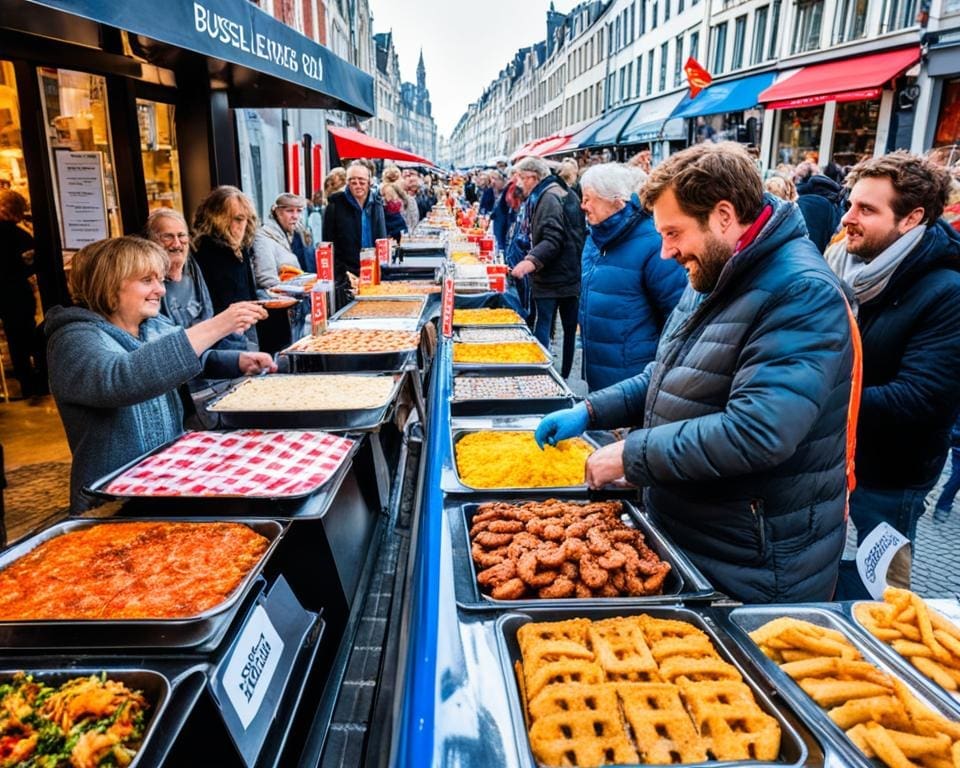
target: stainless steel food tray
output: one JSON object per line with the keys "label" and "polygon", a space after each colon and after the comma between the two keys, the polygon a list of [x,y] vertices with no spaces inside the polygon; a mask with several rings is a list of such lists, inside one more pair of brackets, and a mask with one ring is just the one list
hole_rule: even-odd
{"label": "stainless steel food tray", "polygon": [[[473,519],[481,502],[451,504],[446,507],[454,549],[454,577],[456,600],[462,608],[473,610],[522,610],[527,608],[606,607],[624,605],[649,604],[708,599],[718,595],[713,587],[685,555],[657,529],[649,517],[628,502],[624,502],[624,514],[622,518],[628,526],[639,529],[644,535],[647,544],[660,558],[671,565],[671,570],[664,583],[662,594],[636,597],[497,600],[482,592],[476,578],[478,569],[472,558],[469,533]],[[520,504],[535,500],[502,498],[497,501]],[[541,500],[558,496],[545,494]]]}
{"label": "stainless steel food tray", "polygon": [[[195,616],[175,619],[53,620],[0,621],[0,648],[61,649],[85,648],[188,649],[210,644],[223,636],[244,599],[253,587],[271,554],[287,529],[275,520],[254,520],[232,519],[218,522],[233,522],[245,525],[268,539],[268,547],[259,560],[234,590],[221,603]],[[41,544],[69,532],[84,529],[104,523],[153,522],[173,522],[158,518],[118,519],[74,519],[57,523],[0,553],[0,571],[6,568]],[[175,522],[212,522],[197,518],[178,518]]]}
{"label": "stainless steel food tray", "polygon": [[[443,468],[441,480],[441,489],[447,494],[480,494],[497,497],[510,496],[524,497],[549,495],[578,498],[584,498],[588,492],[587,484],[560,487],[510,488],[477,488],[463,484],[456,463],[455,447],[458,441],[468,433],[480,431],[522,431],[533,432],[541,419],[535,416],[523,415],[487,418],[465,418],[451,420],[451,465]],[[588,435],[582,435],[583,439],[594,448],[599,447],[597,441]]]}
{"label": "stainless steel food tray", "polygon": [[140,746],[127,768],[135,768],[141,764],[141,757],[146,754],[152,742],[156,727],[164,715],[171,697],[172,685],[167,676],[157,671],[139,668],[117,667],[82,667],[74,668],[31,665],[23,669],[0,670],[0,685],[9,682],[16,672],[24,672],[32,675],[35,680],[57,687],[75,678],[101,674],[106,673],[107,679],[122,683],[132,690],[142,691],[149,705]]}
{"label": "stainless steel food tray", "polygon": [[[359,296],[340,310],[330,318],[330,322],[348,322],[376,320],[393,320],[416,321],[422,318],[424,309],[426,305],[426,300],[424,296],[414,295],[409,297],[395,296],[378,297],[370,296]],[[360,304],[371,301],[420,303],[419,310],[416,315],[404,316],[393,316],[359,317],[355,318],[345,317],[351,309]]]}
{"label": "stainless steel food tray", "polygon": [[809,604],[786,604],[784,605],[749,606],[732,609],[726,615],[726,623],[731,635],[774,684],[774,689],[788,701],[823,742],[830,745],[844,757],[844,764],[875,768],[879,764],[865,757],[820,706],[799,687],[773,660],[769,659],[749,637],[748,633],[779,617],[788,616],[841,632],[857,649],[865,659],[889,674],[902,680],[914,696],[937,713],[956,720],[953,710],[915,684],[913,676],[900,675],[885,655],[881,653],[839,611]]}
{"label": "stainless steel food tray", "polygon": [[511,370],[508,374],[504,372],[472,371],[457,371],[454,376],[454,393],[456,380],[463,378],[485,378],[520,377],[526,375],[547,375],[562,389],[563,394],[556,397],[532,398],[513,398],[456,400],[451,394],[450,405],[452,416],[484,416],[538,414],[545,414],[554,411],[573,407],[576,401],[576,396],[558,372],[552,366],[545,369],[541,368]]}
{"label": "stainless steel food tray", "polygon": [[[454,372],[465,371],[488,371],[494,373],[515,370],[525,368],[534,368],[545,369],[553,366],[553,357],[549,350],[545,349],[534,337],[528,342],[515,342],[519,343],[531,343],[536,345],[545,357],[544,362],[492,363],[458,362],[454,360],[452,364]],[[455,342],[476,346],[476,342]]]}
{"label": "stainless steel food tray", "polygon": [[[207,404],[206,409],[217,417],[221,428],[316,428],[328,431],[368,431],[376,428],[385,421],[402,385],[405,374],[389,373],[364,375],[365,378],[392,376],[394,384],[385,402],[373,408],[302,410],[287,411],[283,410],[217,410],[217,406],[225,397],[246,384],[250,379],[242,380]],[[313,374],[293,375],[275,374],[270,377],[286,379],[295,384],[308,376],[323,376],[331,374]]]}
{"label": "stainless steel food tray", "polygon": [[240,500],[255,504],[269,502],[290,503],[311,497],[327,489],[351,462],[359,447],[356,438],[345,456],[339,468],[324,482],[315,488],[302,493],[277,496],[230,495],[226,494],[216,495],[211,494],[192,496],[184,494],[163,496],[120,494],[112,493],[105,490],[113,480],[155,454],[163,451],[178,441],[183,436],[179,436],[140,456],[92,483],[84,491],[100,498],[109,499],[151,499],[172,501],[182,507],[187,503],[205,506],[217,500]]}
{"label": "stainless steel food tray", "polygon": [[874,647],[881,656],[887,660],[901,678],[910,679],[918,688],[922,688],[930,695],[952,710],[956,719],[960,720],[960,694],[947,691],[936,683],[925,676],[890,646],[872,635],[867,627],[860,622],[855,613],[856,607],[861,604],[866,604],[872,601],[858,601],[858,602],[842,604],[845,617],[855,626],[870,645]]}
{"label": "stainless steel food tray", "polygon": [[[417,353],[417,348],[390,352],[356,353],[340,353],[310,352],[295,350],[288,348],[280,352],[289,362],[290,373],[355,372],[393,372],[402,371],[412,364]],[[403,328],[397,330],[416,330]]]}
{"label": "stainless steel food tray", "polygon": [[[533,334],[527,326],[517,324],[505,325],[459,325],[454,333],[453,340],[459,343],[502,343],[506,342],[513,343],[528,342],[536,340]],[[491,339],[487,341],[476,339],[464,338],[464,332],[471,332],[474,331],[487,331],[493,334],[499,331],[516,331],[521,337],[512,339],[507,338]]]}
{"label": "stainless steel food tray", "polygon": [[518,629],[526,623],[560,621],[578,618],[597,620],[646,614],[658,618],[688,622],[707,634],[720,656],[739,670],[745,683],[750,687],[760,708],[778,721],[781,729],[781,745],[779,759],[773,762],[752,761],[735,763],[712,761],[688,765],[695,766],[741,766],[781,768],[785,766],[817,765],[822,763],[822,755],[815,741],[807,730],[787,707],[778,707],[758,680],[756,673],[747,667],[726,635],[722,635],[698,613],[681,607],[635,606],[622,605],[617,607],[533,608],[524,611],[502,615],[496,623],[498,645],[501,658],[501,669],[507,689],[511,716],[519,741],[520,764],[526,768],[538,768],[529,744],[529,738],[522,738],[527,732],[514,665],[523,658],[516,637]]}
{"label": "stainless steel food tray", "polygon": [[381,318],[331,319],[328,324],[328,330],[347,329],[404,331],[413,333],[419,331],[424,322],[422,315],[416,318]]}

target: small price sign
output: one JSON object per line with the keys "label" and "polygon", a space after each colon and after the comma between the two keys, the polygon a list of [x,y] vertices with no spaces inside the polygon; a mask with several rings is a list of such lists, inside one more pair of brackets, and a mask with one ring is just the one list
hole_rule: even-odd
{"label": "small price sign", "polygon": [[452,337],[453,333],[453,319],[455,294],[454,287],[454,277],[449,274],[444,277],[442,288],[442,312],[441,321],[442,335],[446,338]]}
{"label": "small price sign", "polygon": [[322,284],[318,282],[313,288],[310,295],[311,301],[311,332],[313,336],[318,336],[327,330],[327,296],[323,289]]}
{"label": "small price sign", "polygon": [[333,260],[333,244],[329,242],[322,242],[318,244],[316,252],[317,270],[318,281],[326,283],[332,283],[334,279]]}

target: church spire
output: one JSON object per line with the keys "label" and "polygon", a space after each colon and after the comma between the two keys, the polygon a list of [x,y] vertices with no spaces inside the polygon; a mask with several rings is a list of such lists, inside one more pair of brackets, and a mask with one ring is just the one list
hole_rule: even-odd
{"label": "church spire", "polygon": [[417,85],[419,89],[425,89],[425,67],[423,57],[423,52],[421,47],[417,70]]}

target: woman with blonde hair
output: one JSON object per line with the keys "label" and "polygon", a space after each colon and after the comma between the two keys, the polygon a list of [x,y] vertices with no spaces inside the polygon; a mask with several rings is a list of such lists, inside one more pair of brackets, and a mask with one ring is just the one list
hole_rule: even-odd
{"label": "woman with blonde hair", "polygon": [[346,178],[346,169],[340,166],[331,169],[328,173],[323,185],[323,194],[324,200],[329,200],[330,196],[345,189],[347,183]]}
{"label": "woman with blonde hair", "polygon": [[798,196],[795,184],[791,179],[778,175],[774,175],[764,181],[764,189],[774,195],[784,200],[791,202],[796,202]]}
{"label": "woman with blonde hair", "polygon": [[[176,438],[183,430],[183,408],[176,388],[201,373],[213,377],[236,376],[237,368],[217,370],[221,360],[206,353],[217,341],[231,333],[245,331],[268,314],[259,304],[247,302],[232,305],[228,311],[184,329],[159,314],[169,259],[160,245],[139,237],[122,237],[93,242],[74,254],[68,283],[76,306],[50,308],[45,323],[51,387],[73,456],[71,475],[71,511],[77,514],[97,503],[81,491],[92,482],[154,448]],[[276,369],[272,361],[254,355],[246,374]]]}
{"label": "woman with blonde hair", "polygon": [[[252,246],[257,230],[258,220],[251,201],[242,191],[232,186],[224,185],[216,188],[203,199],[198,207],[193,220],[194,256],[206,280],[215,312],[220,312],[235,302],[257,300],[256,285],[253,269]],[[247,335],[250,342],[256,346],[256,331],[251,328]]]}

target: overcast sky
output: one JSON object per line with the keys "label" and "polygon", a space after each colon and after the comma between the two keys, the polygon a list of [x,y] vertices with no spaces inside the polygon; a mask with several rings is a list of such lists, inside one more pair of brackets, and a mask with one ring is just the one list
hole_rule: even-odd
{"label": "overcast sky", "polygon": [[[484,89],[510,60],[518,49],[546,38],[546,13],[551,0],[478,0],[468,3],[457,0],[370,0],[374,33],[393,31],[402,80],[416,82],[416,68],[421,46],[423,50],[427,86],[430,92],[434,117],[440,134],[448,137],[469,104],[479,98]],[[576,4],[576,0],[554,0],[555,9],[565,14]]]}

